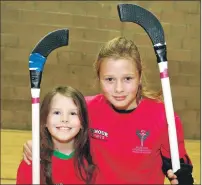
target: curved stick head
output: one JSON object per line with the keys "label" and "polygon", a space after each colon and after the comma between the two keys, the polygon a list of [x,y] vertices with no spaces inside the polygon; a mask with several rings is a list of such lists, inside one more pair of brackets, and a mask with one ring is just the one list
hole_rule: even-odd
{"label": "curved stick head", "polygon": [[40,88],[40,86],[42,75],[44,65],[49,54],[54,50],[58,48],[63,46],[68,45],[69,31],[68,29],[61,29],[59,30],[58,30],[51,32],[40,40],[35,47],[32,52],[29,58],[29,66],[30,74],[31,88]]}
{"label": "curved stick head", "polygon": [[34,53],[38,53],[44,57],[46,57],[55,49],[63,46],[68,45],[69,31],[68,29],[61,29],[59,30],[58,30],[51,32],[44,37],[39,41],[35,47],[32,52],[32,54]]}
{"label": "curved stick head", "polygon": [[152,13],[145,9],[139,6],[131,4],[120,4],[117,6],[118,10],[119,17],[122,22],[131,22],[135,23],[139,25],[146,31],[150,38],[154,46],[155,45],[159,45],[157,44],[163,45],[165,44],[164,33],[162,26],[159,21]]}

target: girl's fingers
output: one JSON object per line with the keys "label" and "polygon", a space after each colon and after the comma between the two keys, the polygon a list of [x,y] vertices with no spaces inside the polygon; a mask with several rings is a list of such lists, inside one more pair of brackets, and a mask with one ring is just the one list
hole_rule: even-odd
{"label": "girl's fingers", "polygon": [[27,158],[25,154],[23,152],[23,159],[29,166],[31,163]]}
{"label": "girl's fingers", "polygon": [[174,179],[178,177],[173,173],[173,171],[172,170],[168,170],[167,172],[168,178]]}
{"label": "girl's fingers", "polygon": [[178,184],[178,180],[176,179],[174,179],[170,181],[172,185],[177,185]]}
{"label": "girl's fingers", "polygon": [[32,160],[32,152],[29,147],[30,146],[25,143],[23,146],[23,152],[28,159],[31,160]]}
{"label": "girl's fingers", "polygon": [[177,176],[174,174],[172,170],[168,170],[167,173],[169,179],[172,185],[174,185],[178,184]]}

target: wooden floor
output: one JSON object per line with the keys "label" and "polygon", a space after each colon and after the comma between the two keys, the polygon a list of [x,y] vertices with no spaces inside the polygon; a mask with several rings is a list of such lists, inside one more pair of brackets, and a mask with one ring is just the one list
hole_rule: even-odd
{"label": "wooden floor", "polygon": [[[22,159],[22,155],[23,143],[28,140],[31,139],[31,132],[29,131],[6,130],[1,130],[1,182],[0,184],[15,184],[16,172],[21,159]],[[186,147],[190,157],[194,166],[193,177],[194,175],[195,180],[195,184],[200,184],[200,154],[200,141],[198,140],[186,140]],[[165,184],[169,184],[167,180],[166,179]]]}

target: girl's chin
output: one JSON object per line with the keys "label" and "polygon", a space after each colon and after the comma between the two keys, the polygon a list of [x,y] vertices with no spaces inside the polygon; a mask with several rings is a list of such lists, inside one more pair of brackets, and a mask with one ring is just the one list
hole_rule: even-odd
{"label": "girl's chin", "polygon": [[74,135],[70,136],[70,134],[68,137],[66,133],[66,135],[60,136],[57,135],[53,136],[54,140],[61,143],[66,143],[72,140],[72,138],[73,140],[75,136]]}
{"label": "girl's chin", "polygon": [[120,110],[130,110],[135,108],[136,106],[135,104],[134,106],[132,105],[127,103],[121,102],[115,103],[117,102],[113,102],[113,104],[111,105],[113,105],[115,109]]}
{"label": "girl's chin", "polygon": [[67,143],[73,139],[74,138],[55,138],[56,141],[62,143]]}

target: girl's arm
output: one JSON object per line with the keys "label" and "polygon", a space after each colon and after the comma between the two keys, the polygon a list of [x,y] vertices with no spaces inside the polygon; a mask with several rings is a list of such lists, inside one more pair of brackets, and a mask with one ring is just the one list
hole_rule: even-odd
{"label": "girl's arm", "polygon": [[[187,185],[192,185],[193,183],[193,179],[192,174],[193,166],[189,157],[186,151],[185,147],[184,138],[184,134],[182,124],[179,117],[175,113],[176,132],[177,130],[178,145],[181,169],[179,170],[175,173],[179,182],[179,184]],[[162,169],[164,173],[170,180],[175,176],[171,170],[169,174],[173,174],[172,178],[170,179],[170,176],[168,174],[168,170],[172,169],[171,158],[170,153],[170,149],[168,135],[168,128],[166,127],[162,134],[162,143],[161,150],[163,165],[162,164]]]}

